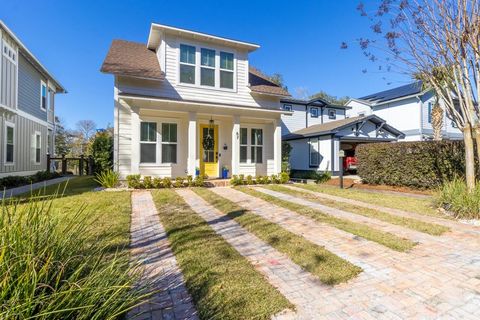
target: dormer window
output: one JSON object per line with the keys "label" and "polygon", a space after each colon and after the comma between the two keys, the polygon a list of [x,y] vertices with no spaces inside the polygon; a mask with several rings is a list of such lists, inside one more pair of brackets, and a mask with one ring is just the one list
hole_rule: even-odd
{"label": "dormer window", "polygon": [[336,119],[336,110],[334,109],[329,109],[328,112],[329,119],[333,119],[332,120]]}
{"label": "dormer window", "polygon": [[234,61],[234,55],[231,53],[224,52],[220,52],[220,87],[223,88],[233,89]]}
{"label": "dormer window", "polygon": [[310,114],[312,118],[318,118],[319,114],[319,112],[317,111],[319,111],[317,107],[311,107],[310,110]]}
{"label": "dormer window", "polygon": [[180,82],[185,83],[191,84],[195,84],[195,68],[196,64],[195,53],[195,47],[181,44],[180,47]]}
{"label": "dormer window", "polygon": [[209,86],[214,87],[215,85],[215,50],[206,49],[202,48],[201,51],[201,85]]}
{"label": "dormer window", "polygon": [[290,111],[291,113],[292,109],[292,105],[286,104],[285,105],[284,103],[283,108],[285,111]]}
{"label": "dormer window", "polygon": [[46,84],[42,81],[41,82],[41,95],[40,106],[43,111],[46,111],[47,105],[47,98],[48,100],[47,93],[47,88]]}

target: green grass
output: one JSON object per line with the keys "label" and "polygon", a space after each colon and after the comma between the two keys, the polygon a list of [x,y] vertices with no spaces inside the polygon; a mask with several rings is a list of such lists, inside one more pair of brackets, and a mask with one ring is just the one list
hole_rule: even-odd
{"label": "green grass", "polygon": [[205,319],[270,319],[272,315],[276,314],[288,308],[293,308],[292,304],[273,287],[253,266],[250,262],[236,251],[184,202],[182,198],[172,190],[165,189],[152,192],[161,222],[165,228],[174,253],[185,278],[186,285],[196,305],[200,318]]}
{"label": "green grass", "polygon": [[283,200],[256,190],[246,187],[238,187],[237,189],[245,193],[272,203],[298,213],[309,217],[319,222],[329,224],[337,228],[350,233],[378,243],[396,251],[405,252],[413,248],[417,243],[407,239],[399,237],[391,233],[379,231],[368,226],[332,216],[306,206]]}
{"label": "green grass", "polygon": [[63,197],[55,197],[57,186],[52,186],[42,191],[52,197],[41,201],[19,202],[15,199],[4,202],[0,214],[0,272],[2,280],[0,284],[0,294],[2,302],[0,306],[0,319],[26,319],[32,317],[43,319],[111,319],[121,317],[123,313],[141,301],[144,297],[142,291],[132,289],[137,276],[130,268],[128,252],[130,219],[130,192],[111,193],[90,191],[96,184],[92,182],[92,178],[85,177],[71,180]]}
{"label": "green grass", "polygon": [[295,184],[295,186],[309,190],[352,199],[369,203],[389,208],[397,209],[424,215],[445,218],[449,218],[438,211],[433,204],[431,199],[426,199],[383,193],[378,193],[357,189],[341,189],[337,187],[325,185],[301,184]]}
{"label": "green grass", "polygon": [[233,202],[212,192],[211,190],[203,188],[193,188],[194,192],[246,229],[279,251],[285,254],[295,263],[316,276],[325,284],[332,285],[347,281],[352,278],[358,275],[362,270],[358,267],[341,258],[322,247],[308,241],[304,238],[286,230],[278,225],[242,208]]}
{"label": "green grass", "polygon": [[418,220],[412,218],[389,214],[381,211],[341,202],[322,198],[311,193],[299,190],[295,190],[282,186],[265,186],[265,188],[275,191],[285,193],[294,196],[301,197],[305,199],[319,203],[323,205],[365,216],[408,228],[421,232],[437,236],[442,234],[449,230],[450,228],[439,225]]}

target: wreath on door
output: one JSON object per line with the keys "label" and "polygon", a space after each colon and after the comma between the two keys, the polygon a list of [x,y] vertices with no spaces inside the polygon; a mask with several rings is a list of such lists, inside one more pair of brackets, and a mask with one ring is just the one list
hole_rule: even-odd
{"label": "wreath on door", "polygon": [[203,137],[203,149],[206,150],[213,150],[214,148],[214,141],[213,137],[209,134],[208,134]]}

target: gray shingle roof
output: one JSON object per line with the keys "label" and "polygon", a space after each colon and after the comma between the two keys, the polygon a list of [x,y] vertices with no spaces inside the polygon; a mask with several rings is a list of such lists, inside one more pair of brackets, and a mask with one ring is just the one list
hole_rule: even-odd
{"label": "gray shingle roof", "polygon": [[374,103],[381,103],[385,102],[399,98],[408,96],[416,94],[422,92],[422,81],[418,81],[402,86],[379,92],[372,94],[359,98],[359,99]]}

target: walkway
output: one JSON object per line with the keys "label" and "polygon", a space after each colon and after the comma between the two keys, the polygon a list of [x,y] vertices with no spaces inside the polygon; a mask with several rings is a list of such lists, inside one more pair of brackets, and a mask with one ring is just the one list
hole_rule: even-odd
{"label": "walkway", "polygon": [[183,319],[198,319],[191,297],[185,288],[183,276],[177,264],[175,257],[170,248],[166,233],[158,218],[158,214],[151,195],[149,191],[137,191],[132,193],[131,249],[134,263],[140,262],[140,266],[143,270],[140,286],[148,286],[149,290],[159,292],[154,294],[148,302],[134,309],[127,315],[128,319],[144,320]]}

